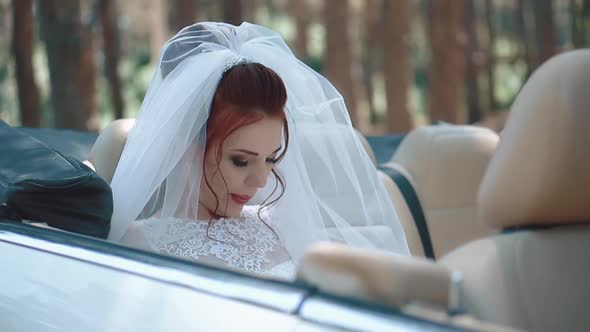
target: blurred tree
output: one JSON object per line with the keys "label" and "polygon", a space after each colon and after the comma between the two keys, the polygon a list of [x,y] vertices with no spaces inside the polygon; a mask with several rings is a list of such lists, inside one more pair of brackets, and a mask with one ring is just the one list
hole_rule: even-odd
{"label": "blurred tree", "polygon": [[590,46],[590,0],[570,0],[569,7],[570,5],[571,23],[571,29],[572,41],[575,48],[584,48]]}
{"label": "blurred tree", "polygon": [[413,126],[412,119],[410,114],[408,100],[411,69],[409,56],[410,28],[411,4],[409,0],[402,0],[390,1],[386,0],[382,2],[383,42],[383,67],[387,105],[386,120],[386,127],[389,132],[399,133],[410,131]]}
{"label": "blurred tree", "polygon": [[96,72],[93,46],[92,29],[90,25],[86,25],[81,22],[81,9],[79,0],[41,0],[37,2],[40,15],[48,60],[51,88],[51,99],[53,108],[55,127],[95,131],[99,131],[99,124],[96,103]]}
{"label": "blurred tree", "polygon": [[34,30],[33,19],[32,0],[12,0],[13,16],[12,47],[16,68],[16,77],[20,110],[21,125],[29,127],[40,127],[41,123],[40,96],[38,87],[36,82],[32,59],[33,55],[33,44],[34,40],[33,31]]}
{"label": "blurred tree", "polygon": [[323,14],[325,22],[326,34],[326,44],[324,56],[325,75],[335,86],[342,95],[346,104],[353,126],[357,126],[360,119],[357,110],[357,103],[355,87],[353,77],[353,55],[348,20],[350,15],[349,0],[325,0],[324,5]]}
{"label": "blurred tree", "polygon": [[243,15],[242,4],[241,0],[223,0],[223,18],[224,22],[236,25],[240,25],[243,20]]}
{"label": "blurred tree", "polygon": [[525,60],[527,77],[530,74],[534,67],[534,61],[532,52],[532,48],[534,48],[534,41],[531,40],[531,36],[534,36],[534,18],[531,14],[531,9],[529,3],[525,0],[518,0],[517,9],[517,16],[516,33],[519,37],[519,43],[521,50],[521,52]]}
{"label": "blurred tree", "polygon": [[488,110],[493,113],[497,108],[495,83],[496,53],[496,34],[494,22],[494,17],[495,13],[493,0],[485,0],[485,17],[488,39],[488,45],[486,67],[486,72],[488,96]]}
{"label": "blurred tree", "polygon": [[375,73],[380,70],[379,65],[382,61],[380,52],[382,48],[382,39],[383,33],[381,11],[382,13],[383,0],[366,0],[363,15],[363,29],[365,46],[362,48],[363,54],[363,59],[362,63],[363,67],[363,83],[366,89],[367,99],[369,110],[370,123],[375,124],[379,121],[375,105],[374,97],[375,91],[373,80]]}
{"label": "blurred tree", "polygon": [[[257,10],[262,0],[241,0],[242,13],[241,17],[243,22],[244,21],[249,22],[254,22],[255,20]],[[284,1],[289,1],[287,0],[281,0]]]}
{"label": "blurred tree", "polygon": [[477,14],[475,4],[475,0],[465,0],[465,26],[467,37],[467,46],[465,49],[465,71],[466,93],[467,115],[467,122],[471,124],[480,121],[482,117],[482,112],[480,104],[479,82],[478,77],[480,62],[480,57],[479,42],[477,32]]}
{"label": "blurred tree", "polygon": [[535,1],[535,3],[538,8],[536,15],[538,33],[538,42],[541,47],[540,54],[539,64],[545,61],[551,57],[556,53],[557,44],[556,31],[556,27],[554,15],[554,5],[553,0],[542,0],[540,1]]}
{"label": "blurred tree", "polygon": [[295,23],[296,33],[294,43],[294,47],[296,56],[304,61],[308,59],[309,56],[308,51],[309,37],[308,30],[310,18],[310,14],[308,10],[307,1],[305,0],[288,0],[288,9],[292,18],[293,18]]}
{"label": "blurred tree", "polygon": [[169,21],[171,26],[171,30],[175,33],[187,26],[191,25],[196,22],[199,15],[199,9],[196,0],[174,0],[170,2],[170,16]]}
{"label": "blurred tree", "polygon": [[116,3],[111,0],[98,0],[98,9],[102,30],[104,54],[104,71],[108,82],[113,114],[116,119],[124,118],[124,104],[122,94],[122,87],[120,77],[118,71],[119,55],[120,51],[119,34],[117,22],[117,12]]}
{"label": "blurred tree", "polygon": [[151,7],[150,10],[152,18],[150,22],[150,34],[151,62],[156,64],[159,59],[161,49],[165,43],[169,36],[168,27],[167,3],[166,0],[151,0],[150,3]]}
{"label": "blurred tree", "polygon": [[460,115],[463,104],[464,74],[464,53],[465,35],[463,31],[463,24],[464,2],[459,0],[438,0],[429,2],[429,35],[431,52],[429,70],[428,106],[431,122],[442,121],[453,123],[463,122]]}

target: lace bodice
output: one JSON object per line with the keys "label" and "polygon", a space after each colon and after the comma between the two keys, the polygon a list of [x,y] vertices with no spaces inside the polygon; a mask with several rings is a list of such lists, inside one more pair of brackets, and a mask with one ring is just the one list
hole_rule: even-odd
{"label": "lace bodice", "polygon": [[223,218],[218,220],[208,221],[169,218],[163,219],[157,217],[135,221],[121,240],[123,244],[172,256],[196,260],[204,263],[216,265],[224,265],[237,269],[285,278],[293,278],[295,271],[294,265],[279,239],[272,229],[260,220],[257,214],[258,207],[245,207],[240,218]]}

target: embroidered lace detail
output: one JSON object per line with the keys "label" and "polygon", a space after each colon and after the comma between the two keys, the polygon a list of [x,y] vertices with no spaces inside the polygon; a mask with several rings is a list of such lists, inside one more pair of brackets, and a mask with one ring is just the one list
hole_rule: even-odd
{"label": "embroidered lace detail", "polygon": [[274,232],[258,218],[256,211],[251,208],[245,210],[241,218],[225,218],[212,221],[210,225],[208,221],[200,221],[180,219],[164,219],[153,218],[136,221],[148,245],[153,251],[172,256],[186,258],[214,264],[219,263],[235,268],[257,273],[262,273],[275,276],[291,277],[294,273],[294,265]]}

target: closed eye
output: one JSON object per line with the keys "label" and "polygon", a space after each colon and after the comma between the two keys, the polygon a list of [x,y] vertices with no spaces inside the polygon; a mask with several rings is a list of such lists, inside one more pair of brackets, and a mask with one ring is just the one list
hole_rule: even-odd
{"label": "closed eye", "polygon": [[232,163],[237,167],[246,167],[248,165],[248,161],[241,160],[237,158],[232,158]]}
{"label": "closed eye", "polygon": [[267,157],[266,162],[274,165],[274,164],[278,163],[279,159],[277,158],[268,158]]}

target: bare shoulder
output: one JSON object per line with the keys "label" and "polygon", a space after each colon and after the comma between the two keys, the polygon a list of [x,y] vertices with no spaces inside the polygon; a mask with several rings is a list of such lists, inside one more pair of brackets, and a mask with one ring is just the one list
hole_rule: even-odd
{"label": "bare shoulder", "polygon": [[135,122],[135,119],[120,119],[114,121],[105,128],[100,134],[90,152],[88,160],[94,167],[98,175],[104,178],[109,184],[112,179],[113,174],[127,139],[129,133]]}

